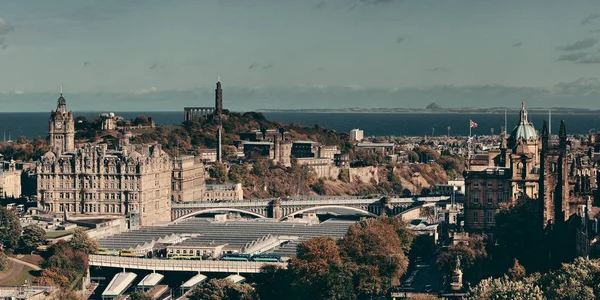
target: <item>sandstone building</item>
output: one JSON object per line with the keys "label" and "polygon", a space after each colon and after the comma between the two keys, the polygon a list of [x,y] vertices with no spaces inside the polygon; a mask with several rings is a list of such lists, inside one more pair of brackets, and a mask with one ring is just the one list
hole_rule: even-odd
{"label": "sandstone building", "polygon": [[42,158],[37,167],[38,187],[38,206],[51,213],[79,217],[105,215],[124,215],[129,217],[131,224],[144,226],[170,221],[171,170],[172,164],[168,154],[161,149],[160,145],[148,145],[139,147],[131,146],[120,151],[109,151],[106,145],[89,145],[71,152],[61,153],[48,152]]}

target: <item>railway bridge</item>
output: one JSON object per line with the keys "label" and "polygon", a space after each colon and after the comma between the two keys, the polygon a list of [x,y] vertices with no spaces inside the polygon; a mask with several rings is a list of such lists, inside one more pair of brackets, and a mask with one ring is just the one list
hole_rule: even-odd
{"label": "railway bridge", "polygon": [[376,216],[384,212],[389,215],[396,215],[410,208],[428,203],[432,203],[449,199],[448,196],[401,197],[395,198],[391,197],[323,196],[300,196],[302,197],[230,201],[173,203],[171,210],[171,217],[173,221],[190,217],[200,214],[215,212],[236,212],[262,218],[286,219],[306,212],[332,212],[341,210],[353,212],[357,214]]}

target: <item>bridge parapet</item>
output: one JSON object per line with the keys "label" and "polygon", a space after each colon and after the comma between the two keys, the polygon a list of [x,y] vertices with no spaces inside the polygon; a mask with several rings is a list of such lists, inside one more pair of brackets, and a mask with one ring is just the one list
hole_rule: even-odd
{"label": "bridge parapet", "polygon": [[225,273],[259,273],[262,267],[266,265],[276,265],[283,268],[288,268],[286,263],[259,262],[247,261],[249,262],[229,261],[213,261],[175,260],[155,259],[139,258],[121,257],[97,255],[89,255],[89,265],[94,266],[144,270],[161,271],[183,271]]}

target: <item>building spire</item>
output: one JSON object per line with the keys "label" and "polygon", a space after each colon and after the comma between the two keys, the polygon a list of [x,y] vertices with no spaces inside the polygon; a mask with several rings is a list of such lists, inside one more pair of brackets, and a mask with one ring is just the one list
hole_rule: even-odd
{"label": "building spire", "polygon": [[220,82],[220,75],[219,73],[217,82]]}
{"label": "building spire", "polygon": [[60,92],[61,97],[63,94],[63,86],[61,83]]}
{"label": "building spire", "polygon": [[566,132],[564,120],[561,120],[561,122],[559,132],[559,136],[562,137],[566,137]]}

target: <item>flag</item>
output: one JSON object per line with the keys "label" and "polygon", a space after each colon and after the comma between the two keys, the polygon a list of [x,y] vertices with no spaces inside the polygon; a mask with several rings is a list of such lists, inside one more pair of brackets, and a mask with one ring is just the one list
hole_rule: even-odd
{"label": "flag", "polygon": [[474,128],[478,126],[478,124],[471,120],[470,121],[470,128]]}

